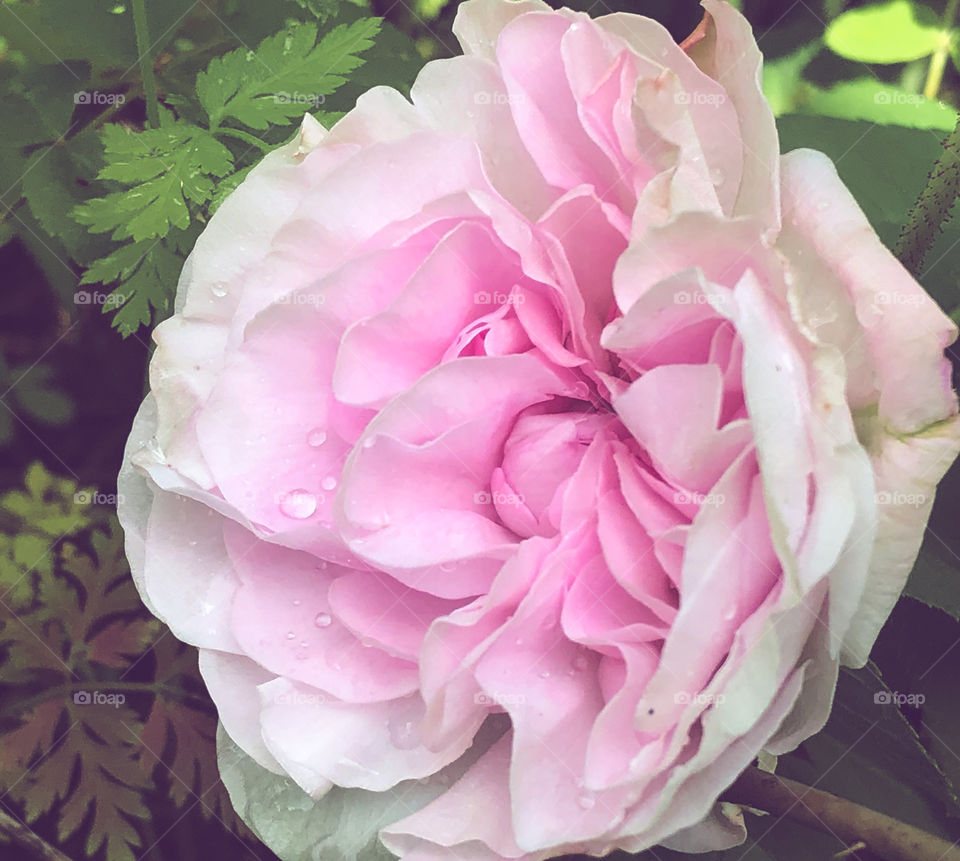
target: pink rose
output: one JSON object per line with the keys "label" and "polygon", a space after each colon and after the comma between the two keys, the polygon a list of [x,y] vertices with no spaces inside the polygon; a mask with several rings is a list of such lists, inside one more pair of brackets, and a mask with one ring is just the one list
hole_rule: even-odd
{"label": "pink rose", "polygon": [[530,0],[467,0],[456,21],[465,56],[426,64],[408,102],[392,89],[374,88],[328,133],[307,117],[298,139],[266,157],[216,214],[184,268],[174,316],[156,328],[150,394],[132,432],[121,487],[131,566],[145,601],[178,637],[201,648],[201,666],[226,731],[249,756],[318,799],[338,786],[386,794],[423,780],[430,797],[392,808],[380,840],[405,859],[541,859],[572,851],[726,848],[744,839],[743,823],[715,800],[760,751],[785,752],[822,727],[829,711],[839,661],[862,665],[911,568],[939,479],[960,447],[956,404],[943,354],[955,328],[881,244],[824,155],[802,150],[780,159],[774,121],[758,87],[760,56],[746,21],[725,2],[705,0],[709,24],[681,49],[655,21],[625,13],[591,18]]}

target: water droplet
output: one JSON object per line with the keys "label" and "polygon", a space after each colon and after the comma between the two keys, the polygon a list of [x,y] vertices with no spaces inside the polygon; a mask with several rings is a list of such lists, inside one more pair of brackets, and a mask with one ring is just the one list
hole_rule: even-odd
{"label": "water droplet", "polygon": [[371,436],[363,440],[362,444],[362,448],[367,449],[371,448],[375,443],[375,437]]}
{"label": "water droplet", "polygon": [[320,447],[327,441],[327,433],[321,428],[315,428],[308,433],[307,440],[308,445],[312,447]]}
{"label": "water droplet", "polygon": [[418,747],[420,743],[420,735],[419,730],[414,721],[406,718],[391,718],[388,725],[391,740],[394,746],[402,750],[409,750]]}
{"label": "water droplet", "polygon": [[712,184],[717,185],[722,184],[725,179],[725,172],[720,168],[714,168],[709,171],[709,177]]}
{"label": "water droplet", "polygon": [[211,286],[210,290],[215,297],[222,298],[228,293],[227,286],[224,282],[214,282]]}
{"label": "water droplet", "polygon": [[587,656],[583,652],[574,657],[572,664],[575,670],[581,671],[587,668],[589,662]]}
{"label": "water droplet", "polygon": [[327,613],[322,612],[316,615],[314,622],[315,626],[319,628],[325,628],[330,626],[332,622],[331,616]]}
{"label": "water droplet", "polygon": [[326,570],[328,566],[328,562],[325,560],[321,560],[314,566],[315,570]]}
{"label": "water droplet", "polygon": [[290,640],[294,639],[296,635],[293,631],[288,631],[286,635],[286,639]]}
{"label": "water droplet", "polygon": [[371,648],[375,645],[374,641],[367,639],[362,639],[361,642],[361,646],[365,648]]}
{"label": "water droplet", "polygon": [[337,479],[332,476],[327,476],[321,481],[321,486],[324,490],[331,491],[337,486]]}
{"label": "water droplet", "polygon": [[300,645],[302,648],[306,648],[309,646],[309,642],[305,640],[301,640]]}
{"label": "water droplet", "polygon": [[294,606],[300,606],[302,603],[301,599],[294,599],[292,603],[293,603]]}
{"label": "water droplet", "polygon": [[515,645],[518,646],[522,646],[524,642],[523,638],[519,637],[515,639]]}
{"label": "water droplet", "polygon": [[817,205],[817,209],[821,211],[828,209],[830,206],[830,202],[823,200],[825,201],[820,201]]}
{"label": "water droplet", "polygon": [[551,674],[549,670],[544,670],[539,673],[539,677],[542,679],[546,679],[550,678]]}
{"label": "water droplet", "polygon": [[279,503],[280,511],[288,517],[295,519],[305,519],[311,517],[317,509],[317,499],[313,494],[303,489],[295,489],[284,495]]}
{"label": "water droplet", "polygon": [[596,799],[592,793],[582,793],[577,799],[579,806],[585,810],[590,810],[596,805]]}

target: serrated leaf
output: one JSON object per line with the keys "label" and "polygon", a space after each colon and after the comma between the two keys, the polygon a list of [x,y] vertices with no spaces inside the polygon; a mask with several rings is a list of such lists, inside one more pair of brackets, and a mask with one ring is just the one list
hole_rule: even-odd
{"label": "serrated leaf", "polygon": [[936,16],[927,8],[907,0],[893,0],[891,2],[854,9],[840,15],[829,24],[825,34],[825,42],[832,51],[848,59],[871,63],[901,63],[920,59],[934,53],[947,37],[937,25]]}
{"label": "serrated leaf", "polygon": [[233,168],[233,158],[230,151],[205,130],[191,124],[178,122],[169,127],[132,132],[115,125],[107,125],[103,135],[106,166],[99,172],[100,179],[127,184],[130,188],[87,201],[72,211],[74,218],[95,232],[110,232],[115,240],[131,238],[137,241],[163,237],[174,227],[185,229],[191,223],[187,201],[200,205],[208,200],[214,189],[213,179],[223,176]]}
{"label": "serrated leaf", "polygon": [[261,130],[317,109],[325,99],[346,81],[346,76],[364,62],[358,55],[368,49],[380,27],[380,19],[366,18],[336,27],[317,41],[316,23],[301,23],[264,40],[255,51],[237,50],[214,60],[197,78],[197,95],[210,120],[211,128],[215,128],[225,119],[232,118],[251,128]]}

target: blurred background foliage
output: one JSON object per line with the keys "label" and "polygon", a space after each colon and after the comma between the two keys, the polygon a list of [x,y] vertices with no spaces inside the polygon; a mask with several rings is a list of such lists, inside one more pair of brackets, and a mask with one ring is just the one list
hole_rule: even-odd
{"label": "blurred background foliage", "polygon": [[[70,859],[274,858],[234,816],[217,776],[213,744],[216,717],[196,669],[196,657],[145,612],[129,579],[111,496],[129,424],[143,394],[152,326],[169,314],[181,262],[212,212],[266,150],[291,138],[305,109],[329,126],[368,87],[385,83],[406,92],[423,61],[454,54],[455,0],[142,0],[0,0],[0,275],[4,287],[0,316],[0,858],[40,857],[3,839],[21,821]],[[958,1],[740,0],[766,58],[763,85],[778,119],[783,151],[807,145],[828,152],[883,239],[890,247],[956,119],[960,97]],[[941,488],[924,546],[907,591],[886,627],[866,670],[844,673],[827,730],[782,759],[779,770],[949,837],[960,839],[960,530],[960,470],[953,468]],[[826,859],[846,849],[828,835],[754,816],[748,846],[706,858],[749,861]],[[919,279],[949,315],[960,317],[960,218],[953,216],[928,255]],[[594,15],[626,10],[656,17],[680,40],[694,29],[703,14],[694,0],[575,0],[567,5]],[[923,694],[922,705],[877,705],[895,692]],[[85,702],[97,689],[124,694],[124,703]],[[147,42],[140,50],[133,20],[140,9]],[[649,858],[675,858],[661,849]]]}

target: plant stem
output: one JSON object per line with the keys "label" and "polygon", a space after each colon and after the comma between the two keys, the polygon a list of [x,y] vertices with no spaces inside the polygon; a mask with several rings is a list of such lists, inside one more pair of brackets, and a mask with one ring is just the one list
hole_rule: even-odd
{"label": "plant stem", "polygon": [[723,796],[723,800],[763,810],[781,817],[787,817],[819,830],[834,834],[849,847],[862,843],[872,854],[888,861],[960,861],[960,848],[934,835],[853,802],[791,780],[751,767],[746,770]]}
{"label": "plant stem", "polygon": [[243,131],[227,127],[218,127],[215,133],[227,135],[234,137],[260,149],[264,152],[268,152],[272,150],[272,146],[256,136]]}
{"label": "plant stem", "polygon": [[960,188],[960,117],[958,123],[943,143],[943,152],[928,176],[926,185],[914,205],[902,229],[894,250],[895,255],[914,276],[919,275],[926,255],[950,214]]}
{"label": "plant stem", "polygon": [[25,825],[4,811],[0,809],[0,832],[2,832],[14,842],[18,844],[35,856],[46,861],[71,861],[67,856],[41,838]]}
{"label": "plant stem", "polygon": [[931,60],[923,92],[924,97],[930,99],[936,99],[941,84],[949,53],[952,37],[952,29],[957,10],[959,0],[948,0],[943,17],[943,36],[941,44],[937,49]]}
{"label": "plant stem", "polygon": [[149,125],[154,128],[159,128],[160,123],[156,81],[153,66],[153,60],[144,0],[132,0],[132,8],[141,76],[146,104],[147,117]]}

